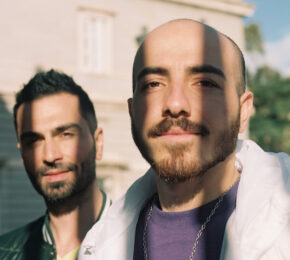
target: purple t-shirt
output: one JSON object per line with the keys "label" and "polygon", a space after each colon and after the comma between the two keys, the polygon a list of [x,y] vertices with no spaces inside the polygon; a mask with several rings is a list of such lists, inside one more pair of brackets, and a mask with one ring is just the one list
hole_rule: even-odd
{"label": "purple t-shirt", "polygon": [[[218,200],[210,202],[198,208],[192,210],[180,212],[163,212],[160,208],[157,193],[149,201],[140,214],[136,229],[134,252],[134,260],[139,260],[144,259],[143,239],[144,227],[147,216],[152,204],[153,208],[151,217],[148,223],[146,236],[147,246],[148,260],[188,260],[191,254],[194,243],[198,232],[214,207]],[[201,236],[195,253],[193,259],[196,260],[218,260],[220,255],[226,222],[235,208],[235,204],[238,185],[238,182],[225,195],[222,202],[203,232]]]}

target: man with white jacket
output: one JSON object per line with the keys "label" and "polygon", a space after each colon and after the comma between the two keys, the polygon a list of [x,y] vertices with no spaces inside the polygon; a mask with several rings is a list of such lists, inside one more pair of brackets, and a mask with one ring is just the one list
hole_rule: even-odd
{"label": "man with white jacket", "polygon": [[129,110],[131,118],[133,138],[143,156],[152,167],[143,177],[136,181],[123,197],[112,205],[106,217],[90,230],[82,244],[79,259],[116,259],[120,260],[194,259],[262,260],[290,259],[290,225],[289,221],[290,209],[290,160],[288,155],[266,153],[252,141],[237,141],[238,133],[244,132],[252,112],[253,94],[245,88],[245,67],[243,55],[238,47],[230,38],[210,27],[192,20],[181,19],[172,21],[158,27],[148,35],[138,50],[135,58],[133,70],[133,97],[128,100]]}

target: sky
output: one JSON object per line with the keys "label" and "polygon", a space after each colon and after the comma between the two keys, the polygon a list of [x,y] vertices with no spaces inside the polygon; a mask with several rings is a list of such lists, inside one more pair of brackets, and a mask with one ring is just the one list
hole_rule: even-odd
{"label": "sky", "polygon": [[261,64],[265,63],[278,70],[286,76],[290,76],[290,14],[289,16],[290,8],[290,0],[245,0],[255,5],[255,11],[253,16],[245,19],[245,24],[252,22],[256,22],[260,24],[262,34],[264,42],[265,52],[265,56],[261,57],[255,56],[254,58],[246,56],[246,60],[250,68],[250,69]]}

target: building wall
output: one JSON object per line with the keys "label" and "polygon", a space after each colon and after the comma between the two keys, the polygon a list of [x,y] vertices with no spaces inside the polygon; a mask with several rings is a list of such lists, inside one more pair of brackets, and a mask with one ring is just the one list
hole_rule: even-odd
{"label": "building wall", "polygon": [[[0,233],[26,222],[36,216],[42,214],[45,208],[41,197],[34,192],[28,180],[16,147],[16,139],[13,132],[12,107],[14,103],[14,93],[26,82],[31,78],[38,69],[45,69],[55,68],[73,76],[76,82],[87,91],[94,102],[100,126],[104,129],[105,138],[104,159],[98,164],[97,175],[100,180],[99,184],[106,190],[113,199],[119,197],[136,178],[143,174],[148,167],[131,139],[130,123],[126,101],[131,95],[131,71],[134,56],[138,46],[136,39],[146,32],[167,21],[177,18],[190,18],[205,22],[230,36],[244,49],[243,21],[241,17],[251,14],[253,7],[238,0],[97,0],[52,0],[48,1],[26,0],[1,1],[0,8],[0,33],[1,37],[0,54],[0,92],[1,96],[0,117],[0,188],[0,204],[1,212],[7,212],[0,214]],[[109,40],[104,47],[108,55],[107,62],[110,66],[106,72],[99,73],[88,71],[80,66],[83,40],[82,15],[88,13],[99,15],[110,18]],[[7,220],[12,215],[19,215],[12,222]],[[23,204],[10,204],[9,201],[22,201]],[[29,200],[31,206],[23,206]]]}

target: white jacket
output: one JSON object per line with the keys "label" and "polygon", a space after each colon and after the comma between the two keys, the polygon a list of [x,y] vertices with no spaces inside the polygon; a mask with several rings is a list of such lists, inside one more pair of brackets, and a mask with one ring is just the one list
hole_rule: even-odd
{"label": "white jacket", "polygon": [[[290,260],[290,223],[289,219],[290,213],[290,157],[285,153],[274,154],[265,152],[252,141],[238,141],[236,155],[242,164],[243,169],[237,195],[236,208],[227,222],[220,259],[225,260]],[[104,260],[131,260],[133,256],[136,226],[141,209],[156,190],[156,185],[153,171],[149,170],[144,176],[139,179],[132,185],[123,198],[113,203],[105,218],[95,224],[87,234],[81,246],[78,259],[85,260],[93,259]]]}

